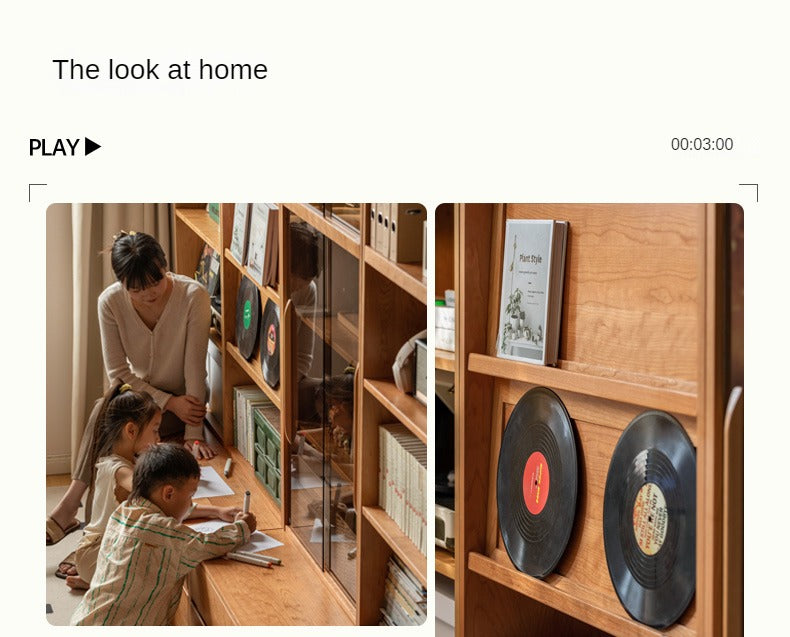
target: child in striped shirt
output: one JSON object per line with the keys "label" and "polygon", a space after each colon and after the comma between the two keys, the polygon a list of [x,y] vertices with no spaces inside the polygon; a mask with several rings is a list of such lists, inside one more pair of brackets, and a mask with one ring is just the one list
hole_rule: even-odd
{"label": "child in striped shirt", "polygon": [[181,523],[190,508],[200,475],[200,467],[193,455],[181,446],[161,443],[144,452],[135,464],[131,495],[113,513],[106,528],[99,553],[96,570],[89,589],[71,618],[71,625],[169,625],[178,607],[184,577],[203,560],[219,557],[248,542],[256,526],[255,517],[249,513],[236,514],[236,521],[210,533],[200,533]]}

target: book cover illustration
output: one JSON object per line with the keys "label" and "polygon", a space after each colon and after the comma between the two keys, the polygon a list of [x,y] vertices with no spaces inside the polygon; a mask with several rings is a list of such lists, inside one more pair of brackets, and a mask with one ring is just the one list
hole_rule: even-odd
{"label": "book cover illustration", "polygon": [[269,207],[265,204],[257,204],[252,204],[247,255],[247,268],[252,278],[260,284],[263,284],[263,279],[267,240],[267,234],[269,222]]}
{"label": "book cover illustration", "polygon": [[235,259],[241,264],[245,264],[249,228],[250,224],[249,203],[236,203],[234,207],[234,216],[230,250]]}
{"label": "book cover illustration", "polygon": [[551,269],[551,255],[554,225],[554,221],[526,220],[508,220],[506,224],[503,273],[497,353],[500,357],[540,364],[546,363],[546,335],[549,293],[549,276]]}

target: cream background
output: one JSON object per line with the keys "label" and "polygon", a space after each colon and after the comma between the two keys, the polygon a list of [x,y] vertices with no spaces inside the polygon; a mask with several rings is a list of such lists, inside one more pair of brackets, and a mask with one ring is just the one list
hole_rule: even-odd
{"label": "cream background", "polygon": [[[44,211],[52,202],[222,200],[420,201],[430,208],[441,201],[733,201],[746,209],[746,606],[747,629],[754,634],[771,632],[784,621],[784,578],[790,563],[782,538],[788,515],[780,503],[790,437],[783,401],[787,391],[786,295],[788,99],[785,62],[790,56],[780,4],[768,1],[641,4],[623,1],[542,3],[401,2],[386,6],[370,2],[232,3],[139,0],[133,4],[31,2],[4,9],[2,145],[6,267],[4,413],[8,434],[0,470],[13,523],[3,527],[2,542],[11,549],[5,570],[15,576],[4,614],[11,628],[44,629],[40,527],[44,516],[45,430],[45,236]],[[100,61],[108,57],[265,62],[270,78],[259,82],[58,82],[50,60],[58,56]],[[29,158],[28,138],[86,135],[104,146],[87,158]],[[730,153],[673,153],[669,139],[681,135],[733,136],[736,150]],[[737,185],[759,181],[760,203],[754,202],[754,188]],[[269,629],[266,634],[304,634],[302,630]],[[35,189],[28,203],[28,183],[48,183]],[[430,634],[431,626],[398,634]]]}

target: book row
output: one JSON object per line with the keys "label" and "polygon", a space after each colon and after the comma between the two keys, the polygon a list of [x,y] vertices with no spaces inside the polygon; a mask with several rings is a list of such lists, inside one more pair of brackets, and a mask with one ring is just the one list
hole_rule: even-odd
{"label": "book row", "polygon": [[426,501],[427,485],[427,447],[403,425],[399,424],[384,424],[379,426],[379,505],[424,555],[428,546]]}

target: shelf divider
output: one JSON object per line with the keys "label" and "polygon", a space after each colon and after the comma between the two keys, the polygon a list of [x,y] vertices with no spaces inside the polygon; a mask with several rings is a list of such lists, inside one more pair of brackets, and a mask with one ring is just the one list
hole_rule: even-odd
{"label": "shelf divider", "polygon": [[569,615],[577,618],[614,635],[627,636],[656,636],[665,634],[682,637],[689,637],[696,634],[694,630],[676,622],[669,631],[655,629],[640,623],[629,617],[612,592],[613,600],[602,593],[587,589],[557,573],[553,573],[543,580],[532,577],[521,572],[511,565],[506,565],[495,559],[476,552],[470,552],[468,564],[470,570],[480,575]]}
{"label": "shelf divider", "polygon": [[676,384],[664,386],[647,384],[647,378],[642,382],[632,379],[623,379],[592,374],[570,369],[573,365],[560,360],[559,367],[543,366],[500,358],[493,356],[471,353],[468,359],[468,371],[495,377],[520,381],[578,393],[586,395],[695,417],[697,413],[697,398],[696,386],[692,383]]}
{"label": "shelf divider", "polygon": [[263,378],[260,368],[254,364],[255,360],[252,362],[245,359],[241,354],[237,346],[230,342],[226,342],[226,350],[233,359],[264,392],[278,409],[282,409],[281,405],[280,392],[274,389],[268,385]]}
{"label": "shelf divider", "polygon": [[438,546],[435,546],[435,569],[437,573],[454,580],[455,578],[455,555],[449,551]]}
{"label": "shelf divider", "polygon": [[220,251],[220,233],[219,224],[212,219],[204,208],[186,208],[179,207],[175,209],[175,215],[181,220],[206,243],[212,247],[215,251]]}
{"label": "shelf divider", "polygon": [[423,304],[427,303],[427,286],[422,274],[422,264],[415,264],[395,263],[374,250],[369,246],[364,247],[364,259],[366,263],[393,282]]}
{"label": "shelf divider", "polygon": [[417,578],[427,589],[427,559],[388,515],[380,507],[363,506],[363,516],[392,549],[405,565]]}
{"label": "shelf divider", "polygon": [[416,399],[400,391],[393,381],[375,379],[364,379],[364,386],[372,395],[422,442],[427,444],[427,420],[426,407]]}

